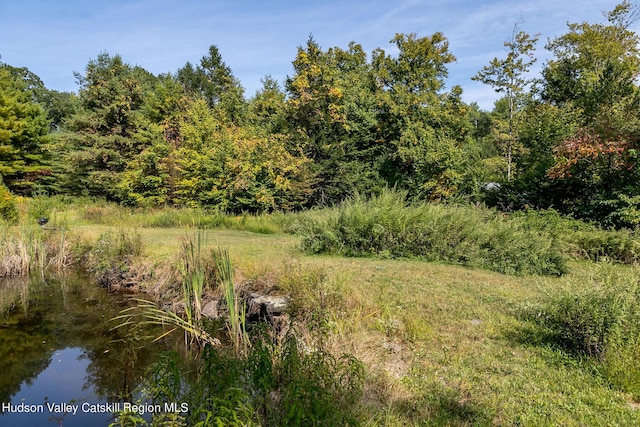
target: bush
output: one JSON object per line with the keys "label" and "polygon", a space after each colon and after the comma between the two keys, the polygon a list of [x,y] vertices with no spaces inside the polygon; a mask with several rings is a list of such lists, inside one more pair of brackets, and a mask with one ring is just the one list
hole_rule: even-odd
{"label": "bush", "polygon": [[634,264],[640,262],[640,236],[635,232],[627,230],[608,231],[602,230],[595,230],[591,231],[583,231],[575,233],[573,240],[582,254],[592,261],[609,260],[616,261],[628,264]]}
{"label": "bush", "polygon": [[533,210],[515,212],[512,216],[516,220],[521,221],[524,227],[530,230],[548,233],[562,245],[562,250],[572,257],[580,259],[587,259],[594,261],[608,260],[628,264],[634,264],[640,262],[640,236],[637,231],[625,229],[617,230],[606,230],[594,224],[561,215],[553,210],[537,211]]}
{"label": "bush", "polygon": [[600,370],[611,384],[640,397],[640,371],[637,366],[637,361],[640,356],[640,275],[633,271],[617,269],[610,265],[603,264],[599,266],[586,283],[571,283],[570,286],[544,298],[540,301],[521,310],[522,317],[531,322],[538,328],[539,335],[545,337],[544,342],[549,343],[571,354],[595,359],[600,366]]}
{"label": "bush", "polygon": [[275,344],[264,328],[258,328],[253,335],[253,345],[246,358],[238,358],[234,352],[227,352],[223,349],[206,346],[198,362],[199,367],[197,377],[184,381],[185,373],[189,368],[176,356],[166,355],[152,367],[150,377],[144,387],[152,402],[189,402],[186,425],[216,425],[233,426],[256,425],[283,426],[341,426],[357,424],[355,413],[361,397],[364,378],[364,370],[361,362],[351,356],[344,355],[338,358],[323,350],[309,351],[290,333],[282,344]]}
{"label": "bush", "polygon": [[130,279],[132,262],[134,258],[140,256],[142,252],[143,243],[140,234],[121,231],[118,233],[108,232],[101,234],[97,241],[91,247],[85,257],[85,267],[92,275],[95,280],[103,287],[109,287],[121,285]]}
{"label": "bush", "polygon": [[0,219],[1,219],[10,223],[15,223],[18,219],[18,211],[16,207],[15,198],[11,193],[7,187],[0,181]]}
{"label": "bush", "polygon": [[368,201],[359,196],[346,201],[335,209],[312,212],[301,216],[291,230],[302,236],[302,247],[310,253],[330,253],[351,256],[409,257],[458,263],[510,274],[539,274],[560,275],[566,272],[565,258],[550,234],[529,229],[518,220],[511,220],[491,210],[482,207],[429,204],[406,205],[404,193],[385,191]]}

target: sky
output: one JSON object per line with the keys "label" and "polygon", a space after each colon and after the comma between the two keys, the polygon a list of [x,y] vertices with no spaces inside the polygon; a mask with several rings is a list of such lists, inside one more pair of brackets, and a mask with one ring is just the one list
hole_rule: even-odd
{"label": "sky", "polygon": [[395,50],[390,41],[396,33],[415,33],[420,37],[442,31],[449,41],[449,48],[458,60],[448,66],[447,87],[462,86],[464,102],[477,102],[482,109],[491,110],[499,95],[489,86],[470,79],[495,57],[506,57],[504,41],[508,40],[516,23],[521,22],[520,28],[530,34],[541,33],[535,57],[539,59],[532,69],[532,77],[536,77],[550,54],[543,48],[547,41],[567,32],[567,23],[579,22],[604,23],[603,11],[612,10],[619,1],[587,0],[490,1],[482,0],[377,0],[281,1],[209,0],[0,0],[0,61],[16,67],[26,67],[40,77],[49,89],[77,92],[78,87],[73,71],[83,73],[88,62],[104,52],[121,55],[124,61],[132,65],[138,65],[155,74],[174,73],[188,62],[196,65],[212,44],[217,46],[225,62],[244,87],[246,96],[251,98],[261,87],[261,79],[269,75],[284,85],[285,78],[293,73],[292,62],[299,46],[303,46],[311,35],[324,50],[333,47],[347,48],[350,41],[360,43],[367,54],[378,47],[393,55]]}

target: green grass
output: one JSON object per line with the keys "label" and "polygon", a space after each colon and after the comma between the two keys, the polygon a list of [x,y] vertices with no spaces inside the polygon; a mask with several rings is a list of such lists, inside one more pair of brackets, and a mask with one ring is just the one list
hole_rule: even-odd
{"label": "green grass", "polygon": [[431,204],[407,204],[404,193],[386,191],[368,200],[358,196],[344,202],[336,208],[304,214],[290,228],[301,236],[303,248],[310,253],[325,253],[352,256],[376,256],[382,258],[417,258],[428,261],[442,261],[483,268],[509,274],[533,274],[560,275],[566,273],[566,257],[560,250],[555,239],[551,234],[525,226],[518,219],[505,218],[494,211],[478,206],[454,206]]}
{"label": "green grass", "polygon": [[[281,233],[263,234],[226,228],[204,230],[203,239],[209,247],[227,248],[238,282],[290,294],[305,323],[321,322],[323,329],[323,349],[336,356],[345,353],[355,356],[365,367],[363,395],[354,411],[359,425],[422,426],[518,425],[523,426],[581,426],[640,425],[640,412],[633,384],[619,383],[621,365],[638,373],[634,351],[616,352],[620,360],[594,361],[593,357],[578,355],[545,339],[535,323],[522,316],[522,308],[569,295],[583,295],[599,264],[585,260],[567,260],[568,271],[561,277],[543,277],[522,272],[516,276],[451,263],[449,259],[431,262],[414,258],[386,259],[382,256],[358,258],[326,253],[313,255],[299,251],[300,237]],[[191,230],[179,227],[161,228],[143,228],[136,228],[144,245],[144,255],[157,264],[180,253],[181,238]],[[116,232],[129,223],[123,220],[112,226],[109,221],[89,222],[72,211],[65,213],[71,231],[89,240],[109,231]],[[636,273],[633,266],[606,264],[612,276],[631,277]],[[559,239],[569,227],[561,224],[554,232]],[[521,233],[533,224],[520,221],[517,230]],[[570,235],[559,243],[569,246]],[[621,342],[633,342],[633,337],[626,337]],[[285,224],[298,215],[278,223]],[[308,215],[326,215],[319,211]]]}

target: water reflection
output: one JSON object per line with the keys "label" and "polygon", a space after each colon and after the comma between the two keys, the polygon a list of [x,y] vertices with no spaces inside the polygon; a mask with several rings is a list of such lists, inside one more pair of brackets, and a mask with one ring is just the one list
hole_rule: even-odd
{"label": "water reflection", "polygon": [[[107,412],[94,414],[82,409],[87,408],[86,404],[94,404],[102,402],[91,383],[85,382],[85,374],[90,362],[85,356],[85,351],[80,348],[68,348],[53,352],[49,366],[39,374],[34,381],[24,382],[19,390],[11,400],[11,405],[0,417],[0,425],[14,426],[18,427],[54,425],[70,427],[79,426],[92,426],[107,425],[113,419],[112,414]],[[24,412],[27,409],[33,412]]]}
{"label": "water reflection", "polygon": [[[31,288],[28,299],[0,318],[0,405],[6,409],[0,416],[0,425],[65,425],[107,425],[111,413],[85,414],[80,410],[76,414],[52,413],[46,403],[114,402],[128,399],[154,355],[166,348],[164,344],[148,345],[155,332],[136,328],[111,330],[114,325],[111,319],[127,306],[127,300],[112,295],[80,278],[71,279],[67,278]],[[44,405],[44,413],[25,414],[15,412],[13,406],[6,406],[9,402],[14,406],[27,402],[31,405]],[[0,294],[10,288],[4,283],[0,282]],[[40,415],[35,422],[31,417]],[[91,422],[84,416],[92,416]]]}

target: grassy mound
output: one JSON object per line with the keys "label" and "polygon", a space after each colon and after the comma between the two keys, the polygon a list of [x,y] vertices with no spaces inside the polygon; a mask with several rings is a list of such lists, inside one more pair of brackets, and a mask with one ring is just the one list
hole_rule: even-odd
{"label": "grassy mound", "polygon": [[377,256],[385,258],[418,258],[431,261],[452,262],[509,274],[528,274],[561,275],[566,272],[565,258],[550,234],[527,227],[524,221],[518,218],[508,219],[493,211],[482,207],[427,204],[406,204],[404,194],[392,191],[386,191],[368,201],[358,196],[346,201],[337,208],[303,214],[293,227],[296,233],[302,236],[303,249],[311,253],[325,253],[352,256]]}

